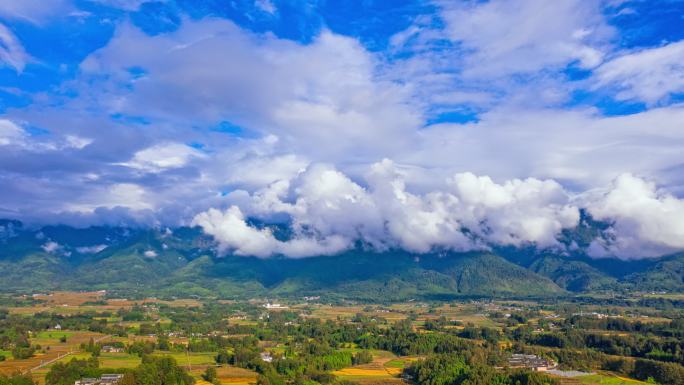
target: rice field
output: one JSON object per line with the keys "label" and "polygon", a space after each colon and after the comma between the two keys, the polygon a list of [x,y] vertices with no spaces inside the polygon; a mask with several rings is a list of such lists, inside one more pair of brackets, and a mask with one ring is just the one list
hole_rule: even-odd
{"label": "rice field", "polygon": [[647,383],[642,381],[616,376],[611,376],[603,374],[594,374],[592,375],[575,377],[575,379],[579,380],[581,384],[590,385],[646,385]]}
{"label": "rice field", "polygon": [[134,368],[141,363],[141,358],[136,355],[132,355],[125,353],[101,353],[100,358],[99,356],[100,367],[107,368]]}
{"label": "rice field", "polygon": [[[230,366],[221,366],[216,368],[217,372],[217,376],[222,385],[255,385],[257,380],[257,375],[255,372],[242,368]],[[190,373],[199,381],[195,384],[201,384],[205,382],[201,377],[207,366],[194,368]]]}
{"label": "rice field", "polygon": [[[148,298],[141,300],[117,299],[104,299],[105,292],[53,292],[49,294],[36,294],[32,298],[43,302],[32,306],[13,307],[9,309],[11,313],[27,315],[34,314],[40,312],[47,312],[65,315],[70,315],[88,312],[114,312],[122,308],[130,308],[136,305],[150,304],[154,303],[167,305],[173,307],[200,307],[202,303],[194,299],[179,299],[168,301],[155,298]],[[105,301],[106,304],[96,305],[91,302]]]}
{"label": "rice field", "polygon": [[403,358],[399,358],[390,352],[377,350],[372,351],[373,356],[373,360],[370,364],[359,365],[342,369],[332,373],[341,378],[354,381],[366,379],[388,379],[396,377],[400,374],[403,368]]}
{"label": "rice field", "polygon": [[164,355],[173,357],[177,361],[179,365],[187,368],[191,368],[194,366],[201,366],[214,365],[216,361],[214,360],[216,353],[211,352],[207,352],[195,353],[191,352],[186,354],[185,352],[174,352],[156,351],[155,354],[160,355]]}
{"label": "rice field", "polygon": [[[62,357],[60,360],[65,359],[70,359],[75,351],[77,352],[81,343],[86,343],[92,338],[95,340],[104,336],[98,333],[90,332],[46,331],[37,334],[35,338],[30,339],[31,343],[41,345],[43,350],[39,351],[31,358],[18,360],[11,358],[11,354],[5,361],[0,361],[0,373],[8,374],[16,372],[26,372],[37,367]],[[62,336],[67,336],[67,342],[62,343],[58,340]]]}

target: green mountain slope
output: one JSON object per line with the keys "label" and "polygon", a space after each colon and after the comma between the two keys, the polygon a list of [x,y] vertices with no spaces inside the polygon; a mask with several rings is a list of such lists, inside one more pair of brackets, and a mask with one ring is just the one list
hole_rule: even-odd
{"label": "green mountain slope", "polygon": [[651,267],[643,272],[632,274],[626,277],[626,281],[631,282],[637,289],[650,291],[652,290],[661,291],[673,291],[680,292],[684,291],[684,253],[666,257],[658,261]]}
{"label": "green mountain slope", "polygon": [[218,257],[212,250],[212,241],[197,229],[185,228],[166,230],[96,227],[85,229],[75,229],[65,226],[45,227],[41,229],[22,229],[21,224],[5,222],[0,237],[0,290],[36,291],[54,289],[106,289],[132,293],[164,295],[215,295],[223,297],[243,297],[324,295],[330,298],[344,298],[364,300],[404,300],[412,298],[497,297],[555,296],[588,291],[618,289],[684,291],[684,254],[643,262],[625,262],[614,260],[593,260],[581,255],[560,255],[532,248],[497,250],[491,252],[447,253],[419,255],[396,250],[379,253],[358,249],[338,255],[299,259],[278,257],[266,259],[232,256]]}
{"label": "green mountain slope", "polygon": [[613,278],[584,262],[576,260],[569,260],[551,256],[543,256],[532,263],[529,268],[536,273],[549,278],[562,288],[575,292],[579,292],[598,289],[607,288],[615,284],[617,280]]}

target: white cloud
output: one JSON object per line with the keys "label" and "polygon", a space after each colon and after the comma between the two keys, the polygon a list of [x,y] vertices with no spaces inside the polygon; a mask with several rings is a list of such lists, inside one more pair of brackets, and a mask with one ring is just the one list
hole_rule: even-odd
{"label": "white cloud", "polygon": [[100,252],[106,249],[108,246],[104,244],[100,244],[98,245],[76,247],[76,251],[81,254],[95,254]]}
{"label": "white cloud", "polygon": [[23,142],[26,136],[25,131],[19,126],[13,122],[9,120],[5,119],[0,119],[0,146],[14,145],[19,144]]}
{"label": "white cloud", "polygon": [[87,146],[93,142],[93,139],[81,137],[76,135],[67,135],[65,138],[65,147],[69,148],[82,149]]}
{"label": "white cloud", "polygon": [[684,134],[681,123],[684,119],[684,105],[673,105],[666,108],[659,108],[631,115],[606,117],[591,109],[580,110],[500,108],[481,115],[481,121],[467,124],[441,124],[428,127],[420,133],[420,142],[408,156],[394,158],[399,162],[449,170],[467,170],[478,175],[488,175],[498,180],[534,175],[540,178],[552,178],[564,184],[571,184],[577,190],[604,186],[624,171],[656,177],[669,186],[684,186],[684,179],[680,173],[667,171],[681,164],[681,155],[684,150]]}
{"label": "white cloud", "polygon": [[28,54],[25,51],[21,43],[11,30],[0,22],[0,63],[14,68],[18,72],[22,72],[27,62],[30,58]]}
{"label": "white cloud", "polygon": [[[559,246],[555,237],[562,229],[574,227],[579,219],[578,209],[569,204],[569,197],[556,182],[531,179],[509,181],[502,185],[497,184],[487,177],[477,177],[471,174],[459,174],[443,184],[443,190],[419,194],[408,192],[402,173],[391,161],[386,160],[372,166],[366,178],[368,186],[366,189],[329,165],[313,165],[294,179],[277,182],[253,194],[250,200],[242,203],[251,215],[266,218],[285,213],[290,219],[295,236],[294,241],[280,242],[266,229],[259,230],[247,225],[241,209],[234,206],[224,213],[213,209],[197,216],[193,223],[202,226],[207,233],[216,237],[224,252],[233,250],[240,255],[268,256],[278,252],[290,256],[313,256],[346,249],[357,239],[377,249],[398,248],[423,253],[438,249],[467,250],[486,248],[488,244],[520,245],[532,242],[543,247]],[[294,243],[299,245],[294,252]]]}
{"label": "white cloud", "polygon": [[205,233],[212,235],[218,241],[219,251],[224,253],[229,251],[238,255],[264,257],[280,254],[292,257],[300,257],[335,254],[348,247],[348,241],[336,236],[321,240],[310,238],[295,238],[285,242],[277,240],[269,229],[257,229],[247,224],[241,211],[237,206],[232,206],[224,212],[214,209],[199,214],[194,218],[192,225],[202,227]]}
{"label": "white cloud", "polygon": [[40,247],[46,252],[52,254],[56,253],[62,250],[62,246],[57,243],[53,241],[49,241],[44,244]]}
{"label": "white cloud", "polygon": [[101,208],[125,208],[138,211],[152,210],[155,206],[151,201],[153,196],[141,185],[133,183],[118,183],[110,185],[104,186],[102,188],[89,190],[87,194],[64,204],[63,210],[81,213],[92,213]]}
{"label": "white cloud", "polygon": [[36,24],[41,23],[53,16],[61,14],[68,14],[73,8],[70,0],[0,0],[0,16],[13,19],[22,19]]}
{"label": "white cloud", "polygon": [[[91,0],[104,5],[106,5],[115,8],[117,8],[129,11],[135,11],[139,9],[141,5],[150,0]],[[160,0],[163,2],[166,0]]]}
{"label": "white cloud", "polygon": [[603,19],[598,3],[589,3],[579,0],[561,0],[550,2],[542,0],[509,1],[501,0],[495,0],[486,2],[442,2],[442,16],[446,23],[446,31],[449,38],[461,44],[467,55],[464,72],[469,76],[499,76],[520,72],[532,72],[551,67],[561,67],[577,60],[582,67],[592,68],[601,63],[603,55],[602,46],[612,32]]}
{"label": "white cloud", "polygon": [[[376,72],[376,58],[354,39],[324,31],[306,46],[268,34],[261,35],[242,30],[229,21],[209,18],[199,21],[185,20],[177,31],[150,37],[130,24],[121,25],[107,46],[93,53],[81,65],[85,76],[84,93],[93,92],[92,100],[111,113],[145,117],[151,120],[177,125],[215,125],[224,120],[264,136],[274,135],[281,146],[316,154],[317,159],[335,161],[342,157],[364,159],[371,152],[383,151],[387,157],[410,145],[409,134],[420,126],[420,111],[411,102],[409,90],[399,83],[380,79]],[[143,68],[146,75],[133,81],[128,68]],[[115,96],[100,91],[109,89],[119,90]]]}
{"label": "white cloud", "polygon": [[149,172],[159,172],[168,169],[183,167],[194,158],[201,158],[205,156],[199,151],[186,145],[178,143],[160,143],[136,152],[131,160],[121,164],[129,167]]}
{"label": "white cloud", "polygon": [[255,6],[264,12],[271,14],[274,14],[277,10],[276,6],[275,6],[271,0],[255,0]]}
{"label": "white cloud", "polygon": [[684,93],[684,41],[680,41],[653,48],[647,48],[624,54],[613,59],[600,66],[596,71],[594,76],[596,80],[595,87],[613,87],[618,89],[616,97],[621,100],[640,100],[650,104],[655,104],[673,94],[678,93]]}
{"label": "white cloud", "polygon": [[144,252],[144,256],[148,258],[154,258],[158,256],[158,253],[156,251],[152,250],[147,250]]}
{"label": "white cloud", "polygon": [[457,174],[452,181],[460,201],[461,211],[464,218],[462,221],[468,228],[480,233],[483,238],[492,243],[519,246],[526,242],[534,243],[542,247],[557,246],[556,236],[561,230],[575,227],[579,220],[578,208],[569,204],[569,194],[555,181],[530,178],[524,180],[514,179],[501,184],[496,184],[488,177],[478,177],[471,173]]}
{"label": "white cloud", "polygon": [[631,258],[654,257],[684,249],[684,201],[664,191],[658,190],[655,184],[630,174],[623,174],[617,178],[609,189],[601,194],[588,197],[586,204],[591,215],[597,219],[614,223],[607,233],[610,237],[608,241],[596,240],[589,251],[595,256],[616,256],[627,259]]}
{"label": "white cloud", "polygon": [[92,139],[82,137],[75,135],[68,135],[64,137],[49,137],[41,139],[32,138],[26,130],[19,124],[11,120],[5,119],[0,119],[0,146],[12,146],[16,149],[24,149],[37,152],[51,151],[67,149],[75,149],[80,150],[92,143]]}

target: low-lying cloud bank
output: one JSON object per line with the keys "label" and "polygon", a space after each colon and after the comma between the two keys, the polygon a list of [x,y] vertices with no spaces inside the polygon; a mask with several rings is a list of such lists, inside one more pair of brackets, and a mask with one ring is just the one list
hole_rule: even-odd
{"label": "low-lying cloud bank", "polygon": [[[442,250],[465,251],[487,249],[493,245],[506,246],[536,245],[541,248],[565,248],[557,239],[562,230],[576,228],[580,223],[580,209],[584,208],[593,218],[610,224],[586,251],[592,257],[615,257],[626,259],[653,257],[684,249],[684,201],[657,189],[654,184],[630,174],[623,174],[609,187],[580,194],[570,193],[554,180],[514,179],[499,183],[486,176],[478,176],[471,173],[459,173],[445,180],[437,190],[418,193],[407,188],[406,171],[388,159],[371,166],[359,184],[332,166],[323,164],[311,165],[293,178],[279,180],[252,193],[240,189],[227,196],[230,205],[226,210],[210,209],[195,216],[192,222],[216,239],[220,252],[254,256],[265,258],[270,256],[305,257],[336,254],[354,247],[359,241],[378,251],[396,248],[418,253]],[[268,220],[286,217],[291,225],[292,236],[287,240],[278,239],[269,228],[256,227],[248,222],[247,217]]]}

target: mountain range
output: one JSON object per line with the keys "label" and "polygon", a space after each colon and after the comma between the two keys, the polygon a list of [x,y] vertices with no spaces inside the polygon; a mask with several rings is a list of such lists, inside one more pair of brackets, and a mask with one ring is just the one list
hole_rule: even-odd
{"label": "mountain range", "polygon": [[[233,255],[217,256],[212,238],[203,234],[199,228],[151,229],[103,226],[76,228],[63,225],[26,228],[18,221],[0,219],[0,290],[27,293],[48,290],[109,290],[131,295],[185,296],[193,295],[233,298],[322,296],[367,301],[470,297],[535,297],[570,296],[579,293],[638,291],[684,292],[684,252],[659,258],[628,261],[607,258],[594,260],[580,250],[572,253],[537,249],[532,246],[520,248],[492,248],[486,251],[461,253],[444,251],[420,255],[401,250],[375,251],[360,246],[340,255],[297,259],[278,257],[264,259]],[[582,245],[588,229],[563,234],[564,241]]]}

